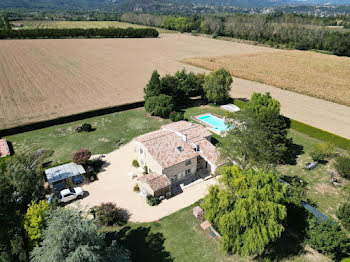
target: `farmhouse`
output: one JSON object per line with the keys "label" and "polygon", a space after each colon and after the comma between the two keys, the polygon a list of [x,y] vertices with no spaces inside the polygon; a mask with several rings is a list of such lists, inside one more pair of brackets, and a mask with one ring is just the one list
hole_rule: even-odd
{"label": "farmhouse", "polygon": [[[136,149],[141,167],[146,168],[151,178],[147,179],[141,180],[142,188],[147,190],[151,195],[160,190],[163,195],[165,187],[169,192],[171,189],[166,182],[165,176],[171,185],[176,185],[205,176],[216,171],[218,163],[218,154],[216,148],[211,142],[211,138],[212,134],[203,126],[189,122],[183,121],[178,122],[162,126],[161,130],[149,133],[141,136],[136,139]],[[155,182],[161,180],[163,182]]]}
{"label": "farmhouse", "polygon": [[0,139],[0,157],[5,157],[10,155],[10,152],[8,144],[6,139]]}

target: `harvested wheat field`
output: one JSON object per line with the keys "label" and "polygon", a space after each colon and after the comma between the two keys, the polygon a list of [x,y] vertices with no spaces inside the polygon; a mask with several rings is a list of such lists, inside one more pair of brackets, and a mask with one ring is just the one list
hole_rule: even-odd
{"label": "harvested wheat field", "polygon": [[211,70],[214,70],[223,67],[228,70],[234,76],[245,79],[258,82],[299,93],[319,98],[344,105],[350,106],[350,58],[346,57],[340,57],[312,52],[292,51],[282,51],[278,52],[270,53],[240,54],[231,56],[211,57],[202,57],[187,59],[184,62]]}
{"label": "harvested wheat field", "polygon": [[185,67],[192,71],[201,72],[205,70],[181,64],[181,60],[193,56],[202,56],[260,52],[269,49],[265,48],[202,38],[178,34],[165,34],[159,38],[147,39],[67,39],[25,40],[0,40],[0,130],[6,128],[37,121],[50,119],[95,109],[143,100],[143,90],[153,70],[158,69],[161,74],[172,73]]}
{"label": "harvested wheat field", "polygon": [[[139,101],[143,100],[143,90],[153,70],[157,69],[160,74],[173,73],[185,67],[188,71],[201,72],[209,71],[183,63],[181,61],[194,57],[212,57],[216,56],[245,57],[255,56],[260,54],[270,56],[285,52],[280,50],[183,34],[161,34],[159,38],[147,39],[64,39],[30,40],[0,40],[0,130],[29,123],[56,118],[96,109]],[[350,138],[350,107],[345,106],[273,87],[268,85],[236,78],[231,93],[232,97],[240,97],[249,98],[253,92],[269,92],[282,103],[282,113],[286,116],[342,136]],[[332,55],[326,58],[333,59]],[[249,73],[254,74],[253,70]]]}

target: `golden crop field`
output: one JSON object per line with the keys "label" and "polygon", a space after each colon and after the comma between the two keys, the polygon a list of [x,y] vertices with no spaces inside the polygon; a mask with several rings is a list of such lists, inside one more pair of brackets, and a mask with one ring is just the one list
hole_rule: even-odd
{"label": "golden crop field", "polygon": [[143,100],[143,89],[150,77],[153,70],[157,69],[161,74],[172,73],[185,67],[194,72],[202,72],[206,70],[189,66],[181,63],[182,59],[194,56],[199,56],[262,52],[270,49],[247,45],[191,36],[183,34],[164,34],[157,38],[129,39],[47,39],[25,40],[0,40],[0,130],[6,128],[37,121],[45,120],[101,108],[139,101]]}
{"label": "golden crop field", "polygon": [[295,92],[319,98],[344,105],[350,106],[350,57],[340,57],[312,52],[294,51],[287,50],[278,52],[268,53],[264,52],[251,54],[239,54],[230,56],[208,57],[200,57],[185,59],[184,62],[211,70],[214,70],[222,67],[228,70],[233,76],[262,83]]}
{"label": "golden crop field", "polygon": [[[51,28],[55,29],[74,28],[85,28],[83,29],[92,28],[104,28],[111,27],[126,28],[130,27],[137,28],[150,28],[147,26],[133,24],[114,21],[22,21],[19,23],[23,24],[23,27],[19,29],[29,29],[44,28],[42,29]],[[175,33],[175,31],[168,30],[160,28],[154,28],[160,33]],[[153,28],[155,27],[150,27]]]}

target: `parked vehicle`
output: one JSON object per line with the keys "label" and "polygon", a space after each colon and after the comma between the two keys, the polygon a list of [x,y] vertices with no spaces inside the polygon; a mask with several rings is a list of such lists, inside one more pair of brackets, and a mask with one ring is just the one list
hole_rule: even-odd
{"label": "parked vehicle", "polygon": [[65,203],[73,200],[78,198],[79,199],[83,197],[84,193],[84,192],[80,187],[76,187],[74,188],[64,189],[58,193],[53,195],[48,198],[48,202],[51,203],[53,202],[56,197],[58,201],[60,203]]}
{"label": "parked vehicle", "polygon": [[79,184],[83,182],[83,177],[81,175],[77,175],[77,176],[72,177],[72,180],[74,184]]}
{"label": "parked vehicle", "polygon": [[312,163],[307,163],[305,166],[306,169],[310,170],[316,167],[318,163],[317,161]]}

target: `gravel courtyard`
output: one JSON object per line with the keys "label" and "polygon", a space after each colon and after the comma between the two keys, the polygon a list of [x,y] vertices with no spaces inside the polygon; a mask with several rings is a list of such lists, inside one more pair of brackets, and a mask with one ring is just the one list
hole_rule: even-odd
{"label": "gravel courtyard", "polygon": [[133,168],[131,164],[133,159],[136,159],[136,154],[134,151],[134,140],[119,149],[107,154],[104,159],[106,164],[102,172],[98,174],[99,180],[82,186],[83,190],[90,194],[80,201],[71,202],[70,206],[75,206],[80,205],[81,208],[89,208],[104,202],[114,202],[121,208],[125,209],[130,213],[130,217],[129,221],[136,222],[149,222],[158,220],[194,203],[205,196],[208,186],[216,183],[218,181],[215,178],[195,185],[184,190],[184,192],[167,200],[163,200],[160,205],[152,207],[147,204],[145,200],[140,194],[133,191],[133,187],[137,182],[137,178],[133,179],[129,178],[128,174]]}

